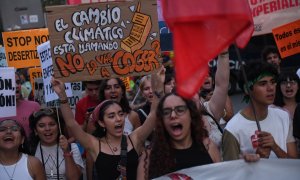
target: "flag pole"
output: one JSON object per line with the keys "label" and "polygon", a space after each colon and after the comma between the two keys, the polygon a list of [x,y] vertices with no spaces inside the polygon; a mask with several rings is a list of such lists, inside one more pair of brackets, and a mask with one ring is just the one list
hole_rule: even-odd
{"label": "flag pole", "polygon": [[[248,81],[244,67],[244,63],[242,61],[241,55],[239,49],[238,49],[236,44],[234,44],[235,50],[237,54],[238,60],[240,63],[241,64],[240,69],[242,73],[243,81],[244,79],[245,84],[248,84]],[[245,86],[246,90],[248,93],[250,97],[249,99],[250,99],[251,108],[253,109],[254,116],[258,131],[261,131],[260,123],[259,122],[257,116],[256,110],[253,104],[252,97],[251,99],[252,95],[250,92],[250,90],[249,86]]]}
{"label": "flag pole", "polygon": [[61,125],[60,120],[60,119],[58,111],[58,101],[56,101],[55,105],[56,103],[56,110],[57,116],[58,124],[60,135],[62,135]]}

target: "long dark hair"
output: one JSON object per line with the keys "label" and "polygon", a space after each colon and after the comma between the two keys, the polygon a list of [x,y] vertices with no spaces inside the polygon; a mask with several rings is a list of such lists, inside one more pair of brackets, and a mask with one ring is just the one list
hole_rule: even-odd
{"label": "long dark hair", "polygon": [[[105,100],[104,102],[99,105],[100,106],[99,109],[98,114],[99,114],[97,118],[98,118],[99,121],[104,121],[104,118],[105,112],[111,105],[116,104],[118,105],[123,109],[121,105],[117,102],[112,100]],[[95,122],[96,129],[93,133],[93,134],[95,137],[99,137],[100,138],[105,136],[106,134],[106,129],[102,127],[97,123],[99,122]]]}
{"label": "long dark hair", "polygon": [[[57,124],[59,126],[58,122],[58,118],[61,120],[60,121],[60,126],[63,134],[64,134],[63,132],[65,128],[65,124],[60,111],[58,112],[59,116],[57,118],[57,113],[55,109],[47,108],[45,108],[31,114],[29,118],[29,124],[31,131],[29,138],[30,141],[29,146],[30,154],[34,156],[37,148],[38,143],[40,142],[40,138],[36,134],[35,132],[37,123],[44,117],[49,117],[53,119]],[[57,144],[59,141],[59,136],[61,135],[59,131],[58,130]]]}
{"label": "long dark hair", "polygon": [[[129,113],[130,113],[131,109],[129,102],[126,95],[126,87],[123,81],[119,78],[114,78],[112,79],[116,79],[118,83],[121,87],[122,91],[122,95],[121,99],[119,103],[121,106],[124,112]],[[105,97],[105,89],[107,85],[107,81],[111,79],[106,79],[104,80],[103,80],[100,86],[99,96],[99,100],[102,101],[106,100]]]}
{"label": "long dark hair", "polygon": [[[282,107],[285,105],[284,100],[283,94],[280,86],[283,81],[287,81],[289,79],[290,81],[293,80],[297,82],[299,88],[300,84],[300,80],[298,76],[293,72],[286,72],[281,74],[280,73],[277,83],[276,90],[276,94],[274,102],[275,105]],[[298,90],[295,98],[297,103],[300,103],[300,94],[299,89]]]}
{"label": "long dark hair", "polygon": [[171,138],[163,124],[163,105],[167,97],[172,96],[172,95],[180,97],[186,104],[187,107],[190,112],[191,118],[191,134],[193,142],[199,144],[202,148],[203,151],[206,151],[202,141],[208,136],[208,131],[204,128],[204,124],[201,118],[201,114],[199,112],[195,103],[191,100],[186,99],[182,97],[175,93],[170,93],[163,97],[160,101],[158,105],[156,114],[157,118],[157,125],[154,133],[152,149],[150,156],[149,173],[149,177],[152,178],[160,176],[164,174],[174,171],[176,164],[172,146],[171,142]]}

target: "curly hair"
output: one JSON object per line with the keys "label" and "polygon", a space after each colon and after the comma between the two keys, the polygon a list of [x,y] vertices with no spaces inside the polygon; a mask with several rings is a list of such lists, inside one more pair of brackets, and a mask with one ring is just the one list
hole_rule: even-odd
{"label": "curly hair", "polygon": [[[275,105],[282,107],[285,105],[284,100],[283,94],[281,90],[281,84],[283,81],[292,80],[296,81],[298,85],[298,89],[300,85],[300,80],[298,76],[293,72],[286,72],[281,74],[280,75],[277,82],[276,90],[276,94],[274,102],[274,106]],[[300,95],[299,88],[297,92],[295,98],[297,103],[299,103],[300,101]]]}
{"label": "curly hair", "polygon": [[154,133],[152,150],[150,155],[149,172],[149,177],[152,178],[160,176],[166,174],[175,170],[176,164],[174,154],[174,149],[172,146],[172,140],[165,127],[163,123],[163,105],[166,99],[170,96],[177,96],[181,98],[185,102],[187,107],[190,112],[191,118],[191,134],[193,142],[197,143],[197,144],[201,145],[203,151],[206,151],[203,145],[203,140],[208,137],[208,131],[204,128],[204,124],[201,119],[201,115],[194,102],[190,100],[184,98],[175,93],[170,93],[163,97],[160,101],[158,105],[156,114],[157,118],[157,125]]}
{"label": "curly hair", "polygon": [[280,58],[279,54],[280,56],[280,54],[276,46],[271,45],[267,45],[269,46],[266,46],[263,50],[261,54],[261,58],[264,59],[262,60],[266,62],[267,60],[267,56],[272,53],[277,54]]}
{"label": "curly hair", "polygon": [[[58,117],[56,110],[53,108],[43,108],[45,109],[40,109],[39,111],[32,113],[29,117],[29,126],[31,130],[31,132],[29,136],[29,154],[34,156],[37,148],[38,143],[40,142],[40,138],[39,137],[35,132],[37,124],[43,117],[49,117],[53,119],[57,124],[59,123],[61,129],[63,134],[65,133],[63,133],[65,129],[65,124],[62,115],[60,111],[58,111]],[[57,137],[57,143],[59,142],[60,132],[59,133]],[[58,119],[59,117],[60,121],[58,123]],[[51,111],[48,111],[49,110]],[[47,111],[49,112],[46,112]]]}
{"label": "curly hair", "polygon": [[[120,103],[122,108],[126,113],[130,113],[131,109],[129,102],[126,95],[126,87],[123,81],[119,78],[113,78],[116,79],[118,83],[121,87],[122,91],[122,95],[121,99],[119,103]],[[111,79],[106,79],[104,80],[103,80],[100,86],[99,95],[99,100],[102,101],[106,100],[105,97],[105,89],[107,85],[108,80],[110,80]]]}

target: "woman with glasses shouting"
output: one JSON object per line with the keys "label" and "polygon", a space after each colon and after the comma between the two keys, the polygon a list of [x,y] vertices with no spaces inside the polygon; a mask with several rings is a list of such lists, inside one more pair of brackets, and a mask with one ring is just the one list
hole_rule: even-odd
{"label": "woman with glasses shouting", "polygon": [[10,119],[5,119],[0,122],[0,180],[20,180],[18,179],[26,180],[33,180],[31,179],[40,180],[44,180],[46,179],[44,170],[40,161],[36,158],[32,156],[27,155],[28,151],[28,146],[26,138],[24,129],[17,121]]}
{"label": "woman with glasses shouting", "polygon": [[77,145],[73,143],[69,144],[65,136],[61,132],[64,128],[63,120],[59,121],[56,112],[49,108],[45,108],[38,111],[34,113],[30,116],[30,127],[32,132],[30,136],[30,150],[31,154],[38,158],[42,163],[44,167],[46,174],[48,180],[62,180],[66,179],[73,180],[79,179],[81,176],[81,171],[83,167],[83,162]]}
{"label": "woman with glasses shouting", "polygon": [[277,84],[276,89],[276,94],[274,102],[274,105],[281,107],[285,109],[289,112],[290,116],[291,121],[292,120],[293,128],[293,135],[296,139],[298,158],[300,158],[300,92],[299,90],[300,80],[296,73],[289,73],[285,72],[280,74]]}
{"label": "woman with glasses shouting", "polygon": [[220,161],[220,154],[216,145],[209,139],[207,130],[204,127],[204,125],[196,105],[193,101],[183,98],[175,93],[171,93],[162,98],[158,104],[156,116],[157,116],[156,129],[155,129],[152,143],[153,143],[150,155],[149,152],[143,154],[143,160],[140,161],[138,173],[138,179],[150,179],[161,176],[165,174],[185,168],[207,164]]}
{"label": "woman with glasses shouting", "polygon": [[[157,96],[152,103],[150,112],[144,124],[136,129],[130,135],[123,135],[125,124],[125,115],[124,110],[118,102],[114,100],[107,100],[98,105],[95,110],[98,109],[99,113],[97,120],[98,129],[102,132],[99,138],[84,132],[74,119],[74,117],[69,105],[66,100],[67,98],[64,85],[62,82],[56,79],[52,79],[52,85],[54,90],[60,99],[61,103],[61,108],[67,128],[71,131],[73,135],[88,152],[95,163],[95,167],[97,174],[97,179],[107,179],[111,180],[116,179],[124,179],[133,180],[137,179],[136,174],[138,164],[139,156],[143,149],[145,140],[152,131],[155,125],[155,117],[158,98]],[[163,90],[164,72],[163,66],[157,75],[153,75],[152,80],[152,86],[158,95],[162,95]]]}

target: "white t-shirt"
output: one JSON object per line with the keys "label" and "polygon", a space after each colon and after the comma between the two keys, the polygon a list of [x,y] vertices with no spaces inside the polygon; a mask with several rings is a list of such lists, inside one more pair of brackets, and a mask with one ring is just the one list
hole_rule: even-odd
{"label": "white t-shirt", "polygon": [[300,79],[300,69],[299,67],[296,73]]}
{"label": "white t-shirt", "polygon": [[[261,128],[261,130],[267,132],[271,133],[275,141],[281,149],[287,152],[287,147],[286,145],[288,141],[288,137],[290,125],[289,114],[279,108],[269,107],[268,109],[268,113],[267,117],[263,120],[259,121]],[[246,119],[243,115],[242,116],[239,111],[227,124],[225,130],[229,131],[235,138],[238,142],[240,146],[240,152],[245,153],[255,153],[257,149],[254,149],[252,145],[251,136],[254,135],[256,130],[257,130],[257,126],[255,121]],[[278,158],[273,151],[271,151],[270,158]]]}
{"label": "white t-shirt", "polygon": [[[57,151],[57,145],[51,146],[45,146],[41,145],[43,155],[44,159],[44,165],[46,173],[46,176],[48,180],[57,180],[57,165],[56,167],[57,163],[59,168],[59,177],[64,180],[66,179],[65,174],[65,162],[62,149],[59,146],[58,151],[58,163],[57,162],[57,155],[56,157]],[[81,167],[84,168],[83,161],[81,157],[81,155],[77,145],[75,143],[71,143],[71,151],[73,155],[74,162]],[[35,157],[37,157],[42,163],[43,161],[41,155],[40,147],[40,143],[39,143],[36,150]]]}

